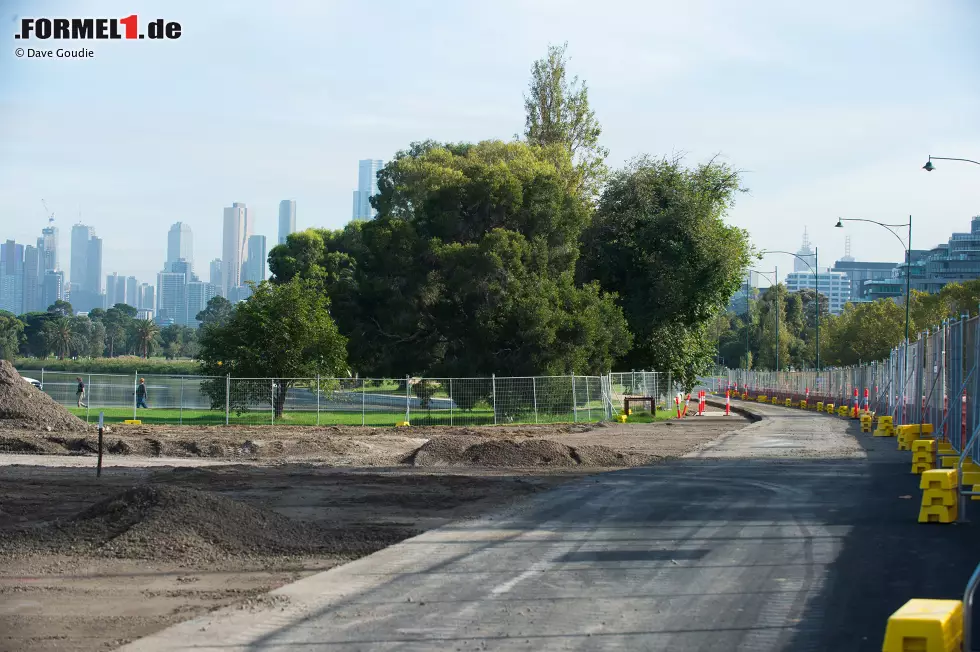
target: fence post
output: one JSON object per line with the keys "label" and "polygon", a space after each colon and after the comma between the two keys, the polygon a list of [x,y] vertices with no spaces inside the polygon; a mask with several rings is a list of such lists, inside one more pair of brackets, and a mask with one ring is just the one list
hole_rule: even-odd
{"label": "fence post", "polygon": [[42,392],[44,388],[44,369],[42,366],[41,373],[41,377],[40,379]]}
{"label": "fence post", "polygon": [[316,381],[317,382],[316,389],[316,425],[319,426],[320,424],[320,376],[321,375],[317,374]]}
{"label": "fence post", "polygon": [[573,422],[577,423],[577,410],[576,397],[575,376],[573,372],[571,378],[572,395],[573,411]]}
{"label": "fence post", "polygon": [[495,374],[492,374],[492,402],[494,421],[494,425],[497,425],[496,395]]}
{"label": "fence post", "polygon": [[138,370],[136,370],[134,374],[134,381],[133,404],[133,419],[136,420],[137,414],[137,400],[136,393],[138,385]]}
{"label": "fence post", "polygon": [[180,378],[179,407],[179,425],[182,425],[182,418],[183,396],[183,390],[184,378],[182,375]]}
{"label": "fence post", "polygon": [[406,410],[405,421],[410,423],[410,377],[407,373],[405,378],[406,386]]}
{"label": "fence post", "polygon": [[588,419],[591,423],[592,420],[591,411],[591,399],[589,386],[590,384],[590,377],[586,377],[586,405],[588,412]]}
{"label": "fence post", "polygon": [[454,404],[452,382],[452,378],[449,378],[448,381],[449,392],[450,408],[450,426],[454,425],[453,424],[454,416]]}
{"label": "fence post", "polygon": [[365,409],[366,405],[366,392],[365,379],[361,379],[362,408],[362,426],[366,425]]}
{"label": "fence post", "polygon": [[229,425],[230,403],[230,374],[226,374],[226,403],[225,426]]}
{"label": "fence post", "polygon": [[275,379],[270,379],[271,397],[271,418],[270,425],[274,425],[275,415],[275,400],[276,396]]}
{"label": "fence post", "polygon": [[88,398],[86,402],[86,423],[88,423],[90,418],[90,408],[92,396],[92,389],[91,374],[88,374],[88,382],[89,394]]}
{"label": "fence post", "polygon": [[532,377],[532,392],[534,412],[535,424],[538,424],[538,409],[536,393],[536,377]]}

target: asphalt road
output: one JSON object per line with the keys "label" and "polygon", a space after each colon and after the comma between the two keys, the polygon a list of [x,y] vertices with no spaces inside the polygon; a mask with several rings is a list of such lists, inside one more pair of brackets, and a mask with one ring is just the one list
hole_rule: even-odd
{"label": "asphalt road", "polygon": [[362,559],[279,589],[267,606],[221,612],[177,626],[124,648],[128,650],[308,650],[367,651],[472,650],[821,651],[880,650],[887,616],[911,597],[958,597],[980,556],[979,525],[917,525],[919,491],[906,454],[895,451],[895,441],[856,434],[856,424],[833,417],[769,406],[757,406],[770,417],[732,435],[692,457],[663,464],[586,478],[537,496],[508,512],[435,530]]}

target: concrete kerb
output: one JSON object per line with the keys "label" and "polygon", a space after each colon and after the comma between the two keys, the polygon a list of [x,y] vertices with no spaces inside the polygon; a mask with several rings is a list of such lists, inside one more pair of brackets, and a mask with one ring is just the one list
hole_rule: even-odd
{"label": "concrete kerb", "polygon": [[[754,422],[767,418],[765,415],[755,411],[750,408],[738,405],[733,402],[729,405],[731,413],[737,414],[747,418]],[[725,406],[725,402],[716,398],[710,396],[705,398],[707,404],[720,409],[724,410]]]}

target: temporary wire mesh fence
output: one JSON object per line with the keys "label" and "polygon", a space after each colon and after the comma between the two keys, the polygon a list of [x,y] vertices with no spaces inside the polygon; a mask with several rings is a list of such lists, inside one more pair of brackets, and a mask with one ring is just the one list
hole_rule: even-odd
{"label": "temporary wire mesh fence", "polygon": [[722,382],[707,379],[706,386],[713,382],[723,392],[726,386],[753,396],[762,393],[796,401],[809,397],[809,401],[853,406],[855,399],[860,409],[864,406],[866,392],[868,408],[876,413],[892,416],[896,424],[932,424],[936,435],[948,441],[958,453],[965,452],[975,460],[980,460],[980,341],[980,319],[964,315],[959,319],[946,320],[937,328],[920,333],[918,339],[891,349],[888,359],[849,367],[800,371],[764,371],[728,370]]}
{"label": "temporary wire mesh fence", "polygon": [[[147,424],[208,425],[344,425],[393,426],[405,421],[413,425],[479,425],[583,423],[612,419],[627,395],[655,396],[663,406],[671,384],[668,375],[652,372],[617,373],[600,376],[568,376],[374,379],[370,378],[297,378],[283,379],[158,375],[83,374],[41,371],[23,371],[23,375],[38,379],[44,392],[85,420],[94,422],[102,412],[107,423],[136,418]],[[137,404],[137,388],[142,378],[146,389],[146,407]],[[79,379],[84,386],[82,395],[77,394]]]}

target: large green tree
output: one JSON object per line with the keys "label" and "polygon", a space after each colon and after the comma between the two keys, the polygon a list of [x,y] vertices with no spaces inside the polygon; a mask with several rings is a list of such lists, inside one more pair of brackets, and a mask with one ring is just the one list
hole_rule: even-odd
{"label": "large green tree", "polygon": [[746,231],[725,223],[724,216],[742,189],[737,172],[716,160],[686,168],[680,158],[652,159],[644,156],[612,175],[601,197],[593,223],[584,234],[580,273],[583,280],[598,281],[604,289],[616,291],[636,341],[624,357],[625,366],[670,371],[689,384],[711,364],[716,352],[705,343],[707,323],[723,309],[740,285],[751,255]]}
{"label": "large green tree", "polygon": [[[309,379],[318,376],[334,377],[347,375],[345,341],[330,314],[329,302],[317,286],[296,276],[291,281],[275,285],[265,281],[256,286],[254,292],[245,302],[239,303],[230,318],[222,324],[212,323],[201,327],[199,357],[203,375],[222,376],[226,374],[241,378],[271,378],[274,385],[245,385],[230,398],[233,408],[240,410],[257,400],[272,402],[275,416],[281,417],[289,388],[299,379]],[[224,407],[224,381],[204,386],[214,405]]]}
{"label": "large green tree", "polygon": [[589,102],[587,85],[577,77],[569,77],[568,69],[567,43],[557,46],[549,46],[547,55],[533,63],[528,93],[524,97],[526,118],[524,136],[527,142],[544,147],[557,147],[569,155],[574,163],[573,186],[588,198],[597,196],[608,173],[605,161],[609,151],[600,144],[601,127]]}
{"label": "large green tree", "polygon": [[24,335],[25,325],[23,321],[10,312],[0,310],[0,359],[11,360],[17,355],[20,349],[22,342],[27,341]]}
{"label": "large green tree", "polygon": [[577,283],[573,275],[581,235],[590,218],[588,203],[566,183],[572,167],[571,154],[522,143],[490,141],[475,145],[418,143],[397,155],[379,174],[379,195],[372,199],[379,213],[374,221],[350,223],[343,231],[311,231],[292,235],[270,253],[270,267],[276,284],[300,277],[308,280],[331,298],[331,311],[345,336],[352,365],[361,373],[385,376],[418,375],[510,375],[606,371],[631,342],[622,314],[610,295],[594,285]]}

